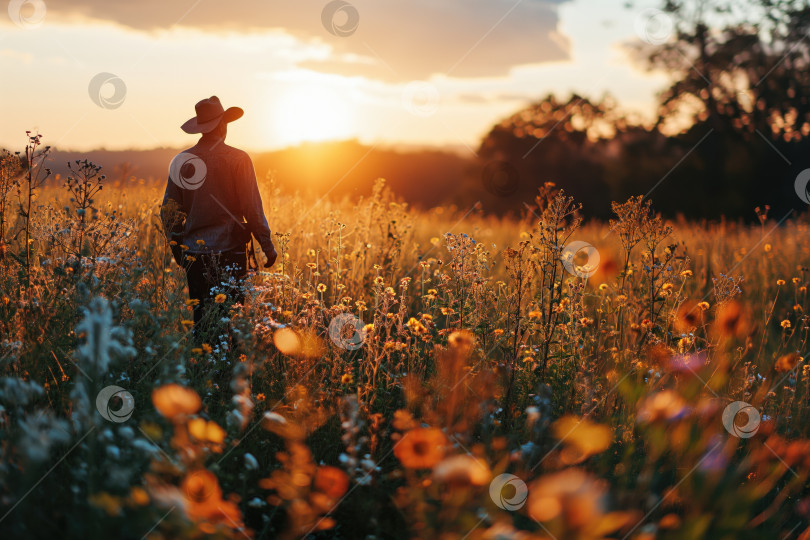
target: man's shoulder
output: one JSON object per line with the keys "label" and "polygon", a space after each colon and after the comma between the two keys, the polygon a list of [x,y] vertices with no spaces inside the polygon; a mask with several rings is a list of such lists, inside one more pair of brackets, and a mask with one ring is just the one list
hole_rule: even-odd
{"label": "man's shoulder", "polygon": [[227,145],[223,143],[221,146],[223,152],[227,154],[232,159],[242,161],[251,161],[249,154],[243,150],[232,146]]}
{"label": "man's shoulder", "polygon": [[223,142],[222,142],[212,147],[207,147],[203,146],[199,143],[181,152],[182,153],[189,153],[197,155],[204,154],[225,154],[230,156],[228,157],[234,157],[244,159],[250,159],[249,154],[243,150],[229,145]]}

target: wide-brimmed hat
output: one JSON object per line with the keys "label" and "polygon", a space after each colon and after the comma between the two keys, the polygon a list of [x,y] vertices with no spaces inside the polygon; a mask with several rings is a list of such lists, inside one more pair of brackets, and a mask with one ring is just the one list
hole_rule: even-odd
{"label": "wide-brimmed hat", "polygon": [[222,120],[228,123],[236,120],[243,116],[244,110],[238,107],[231,107],[225,110],[217,96],[213,96],[210,98],[201,100],[195,105],[196,115],[181,126],[182,130],[189,134],[208,133],[217,127]]}

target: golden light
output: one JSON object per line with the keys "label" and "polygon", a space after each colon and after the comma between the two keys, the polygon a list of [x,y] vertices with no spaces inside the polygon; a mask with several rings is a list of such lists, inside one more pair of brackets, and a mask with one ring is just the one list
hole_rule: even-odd
{"label": "golden light", "polygon": [[288,355],[293,355],[300,352],[302,345],[301,340],[296,332],[288,328],[281,328],[274,333],[273,340],[276,347],[281,353]]}
{"label": "golden light", "polygon": [[287,144],[296,144],[307,141],[323,141],[349,138],[354,135],[356,127],[354,109],[351,103],[341,95],[327,88],[311,85],[296,85],[285,90],[276,101],[272,111],[271,123],[274,139]]}

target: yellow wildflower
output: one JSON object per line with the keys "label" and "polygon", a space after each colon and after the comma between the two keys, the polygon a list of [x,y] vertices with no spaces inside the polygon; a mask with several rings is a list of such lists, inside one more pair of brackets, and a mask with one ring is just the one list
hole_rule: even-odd
{"label": "yellow wildflower", "polygon": [[413,332],[417,334],[422,334],[427,330],[423,324],[415,318],[411,317],[406,324],[410,329]]}

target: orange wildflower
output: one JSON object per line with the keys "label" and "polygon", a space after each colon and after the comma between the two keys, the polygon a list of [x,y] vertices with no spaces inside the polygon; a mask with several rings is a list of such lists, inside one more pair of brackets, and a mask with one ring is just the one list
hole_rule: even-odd
{"label": "orange wildflower", "polygon": [[678,308],[675,317],[675,326],[678,332],[685,333],[689,332],[698,327],[702,326],[704,322],[703,315],[703,311],[695,301],[691,300],[685,300]]}
{"label": "orange wildflower", "polygon": [[461,454],[444,459],[435,466],[433,473],[433,479],[440,483],[464,486],[482,486],[487,484],[491,479],[491,473],[489,468],[485,462],[481,459],[470,456],[466,454]]}
{"label": "orange wildflower", "polygon": [[346,493],[349,485],[349,479],[346,473],[340,469],[330,466],[320,466],[315,473],[314,486],[315,490],[323,493],[333,499],[338,499]]}
{"label": "orange wildflower", "polygon": [[793,352],[780,356],[777,360],[774,366],[777,372],[785,372],[790,371],[796,367],[803,359],[799,354]]}
{"label": "orange wildflower", "polygon": [[159,413],[170,420],[174,420],[179,417],[193,414],[200,410],[202,405],[200,397],[194,390],[183,387],[177,384],[169,384],[164,386],[154,389],[152,393],[152,400]]}
{"label": "orange wildflower", "polygon": [[222,499],[222,493],[216,475],[205,469],[190,472],[184,479],[182,485],[186,500],[185,509],[187,516],[194,521],[201,521],[215,524],[219,523],[237,529],[243,528],[241,521],[241,513],[235,503]]}
{"label": "orange wildflower", "polygon": [[443,432],[436,428],[416,428],[406,433],[394,447],[394,454],[405,467],[413,469],[425,469],[434,467],[444,456],[447,440]]}
{"label": "orange wildflower", "polygon": [[713,333],[722,337],[742,337],[747,333],[749,325],[746,311],[740,303],[735,301],[729,301],[719,306],[717,309],[714,322],[712,326]]}
{"label": "orange wildflower", "polygon": [[579,469],[572,468],[542,477],[536,481],[530,486],[527,507],[529,516],[539,522],[547,522],[562,514],[566,517],[566,522],[572,529],[580,529],[584,528],[600,519],[604,513],[604,500],[606,493],[606,488],[603,482],[593,479],[590,475]]}
{"label": "orange wildflower", "polygon": [[212,443],[218,445],[224,442],[226,433],[216,422],[210,421],[198,417],[189,421],[188,426],[188,430],[192,437],[198,441]]}

